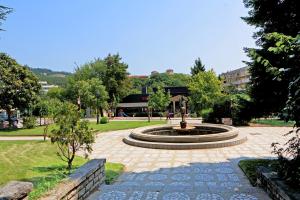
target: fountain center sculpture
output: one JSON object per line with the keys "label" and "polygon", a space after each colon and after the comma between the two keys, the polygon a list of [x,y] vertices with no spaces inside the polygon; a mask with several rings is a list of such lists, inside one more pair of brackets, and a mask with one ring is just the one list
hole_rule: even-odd
{"label": "fountain center sculpture", "polygon": [[182,96],[180,100],[179,104],[180,102],[180,107],[181,119],[182,119],[180,123],[180,125],[181,129],[185,129],[187,127],[187,123],[185,119],[186,115],[186,103],[183,97]]}

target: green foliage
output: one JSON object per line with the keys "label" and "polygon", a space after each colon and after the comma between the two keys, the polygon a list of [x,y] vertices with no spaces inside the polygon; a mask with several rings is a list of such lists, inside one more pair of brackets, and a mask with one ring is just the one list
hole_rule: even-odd
{"label": "green foliage", "polygon": [[208,114],[208,115],[203,116],[205,121],[207,122],[216,123],[221,123],[221,119],[224,118],[232,118],[233,124],[236,125],[246,125],[250,122],[251,118],[251,102],[249,96],[245,94],[233,94],[235,95],[230,95],[224,96],[216,102],[213,106],[212,110]]}
{"label": "green foliage", "polygon": [[105,175],[106,175],[105,179],[105,183],[108,184],[112,184],[124,170],[125,166],[123,164],[117,163],[106,163],[105,166]]}
{"label": "green foliage", "polygon": [[[29,196],[29,199],[38,199],[41,195],[55,187],[55,185],[70,173],[64,167],[64,163],[55,155],[56,147],[49,142],[39,141],[0,141],[0,168],[1,176],[0,185],[6,184],[8,182],[12,180],[27,181],[32,182],[34,186],[32,191]],[[74,163],[74,167],[76,168],[86,162],[85,159],[76,156]]]}
{"label": "green foliage", "polygon": [[269,126],[286,127],[289,126],[289,127],[293,127],[295,123],[296,122],[290,121],[286,122],[286,121],[278,119],[254,119],[250,122],[256,124],[268,125]]}
{"label": "green foliage", "polygon": [[195,61],[195,63],[193,67],[191,68],[191,72],[192,76],[196,75],[197,74],[200,72],[204,72],[205,70],[205,65],[203,65],[200,58],[197,58]]}
{"label": "green foliage", "polygon": [[109,118],[107,117],[102,117],[100,121],[100,124],[107,124],[109,122]]}
{"label": "green foliage", "polygon": [[57,85],[61,87],[65,87],[67,83],[67,79],[71,74],[72,73],[64,72],[52,71],[52,70],[40,68],[30,68],[31,71],[38,77],[40,81],[45,81],[49,84]]}
{"label": "green foliage", "polygon": [[162,112],[164,112],[171,101],[171,97],[169,93],[165,93],[164,89],[162,87],[158,87],[156,92],[150,95],[149,98],[148,103],[148,107],[153,108],[151,109],[157,110],[161,112],[161,116],[162,116]]}
{"label": "green foliage", "polygon": [[17,109],[22,110],[26,109],[30,107],[34,104],[37,99],[39,92],[41,86],[39,85],[38,80],[29,70],[28,68],[19,65],[15,60],[11,58],[7,55],[3,53],[0,53],[0,100],[1,98],[0,104],[0,108],[6,110],[9,118],[10,126],[11,122],[10,118],[12,109]]}
{"label": "green foliage", "polygon": [[88,121],[80,121],[80,118],[78,110],[76,106],[70,103],[63,103],[57,114],[55,116],[55,122],[58,127],[52,130],[50,137],[52,143],[56,143],[58,147],[58,154],[60,158],[64,161],[68,163],[67,169],[71,170],[73,160],[77,151],[81,150],[86,153],[90,153],[92,150],[92,144],[95,140],[95,136],[88,126]]}
{"label": "green foliage", "polygon": [[23,128],[28,129],[32,129],[36,127],[36,118],[33,116],[29,116],[27,117],[23,117]]}
{"label": "green foliage", "polygon": [[58,87],[54,87],[50,89],[49,89],[47,93],[46,92],[46,97],[52,98],[53,99],[57,99],[61,101],[64,101],[66,98],[66,90],[64,88]]}
{"label": "green foliage", "polygon": [[244,18],[246,22],[261,29],[256,34],[261,49],[254,49],[248,50],[248,54],[253,61],[249,62],[251,75],[251,96],[254,101],[254,106],[259,109],[263,109],[263,113],[258,113],[258,115],[267,114],[274,112],[281,112],[284,107],[283,116],[288,120],[295,120],[296,124],[296,128],[285,135],[291,136],[283,147],[276,143],[273,144],[273,152],[278,156],[278,160],[280,164],[279,173],[285,180],[296,186],[300,187],[300,130],[300,121],[299,114],[300,108],[299,104],[300,92],[299,85],[300,87],[300,44],[299,40],[300,20],[299,13],[300,5],[297,0],[283,1],[275,0],[277,1],[269,0],[264,1],[254,0],[244,0],[246,7],[250,8],[249,17]]}
{"label": "green foliage", "polygon": [[151,75],[147,81],[146,87],[147,86],[150,88],[163,87],[182,86],[187,86],[188,81],[190,76],[185,74],[177,73],[172,74],[164,73],[157,73],[159,74],[155,74]]}
{"label": "green foliage", "polygon": [[221,91],[221,82],[216,75],[211,69],[210,71],[204,72],[200,72],[193,76],[190,80],[188,87],[190,91],[190,102],[192,107],[194,111],[200,114],[200,113],[202,109],[211,108],[218,99],[222,96]]}
{"label": "green foliage", "polygon": [[[9,8],[5,6],[0,5],[0,26],[1,28],[2,22],[6,20],[6,15],[7,15],[12,12],[12,8]],[[0,28],[0,32],[1,31],[2,31],[4,30]]]}
{"label": "green foliage", "polygon": [[[257,0],[244,0],[245,6],[250,9],[248,13],[250,15],[242,18],[249,24],[256,27],[258,31],[253,35],[257,40],[257,45],[261,48],[255,49],[245,49],[252,61],[246,63],[250,68],[249,70],[251,75],[250,84],[250,95],[253,101],[253,111],[254,117],[258,117],[267,116],[274,113],[279,113],[285,106],[287,99],[288,92],[287,88],[293,76],[292,69],[299,68],[299,53],[293,54],[296,56],[290,56],[284,48],[285,45],[291,42],[292,38],[296,37],[300,29],[300,20],[299,13],[300,5],[297,0],[284,1],[276,0],[267,0],[263,1]],[[278,71],[287,71],[287,73],[281,73]],[[273,51],[276,46],[277,52]]]}

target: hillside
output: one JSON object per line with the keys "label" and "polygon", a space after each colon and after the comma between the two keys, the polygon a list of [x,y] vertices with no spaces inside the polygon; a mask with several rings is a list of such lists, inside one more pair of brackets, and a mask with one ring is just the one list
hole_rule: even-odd
{"label": "hillside", "polygon": [[65,86],[67,81],[67,77],[72,74],[68,72],[58,71],[54,71],[49,69],[39,68],[30,68],[31,71],[42,81],[47,81],[49,85],[50,84],[61,86]]}

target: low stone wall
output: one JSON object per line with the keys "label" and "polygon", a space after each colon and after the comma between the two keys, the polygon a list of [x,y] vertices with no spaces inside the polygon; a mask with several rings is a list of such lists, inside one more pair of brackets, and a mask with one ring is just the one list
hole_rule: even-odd
{"label": "low stone wall", "polygon": [[85,199],[93,192],[95,188],[104,183],[105,179],[105,165],[106,159],[94,159],[79,168],[66,179],[64,180],[52,190],[40,199],[45,200],[61,200],[59,199],[68,200],[81,200]]}
{"label": "low stone wall", "polygon": [[0,200],[16,200],[27,199],[28,195],[32,190],[33,188],[33,184],[30,182],[12,181],[10,181],[10,182],[0,189]]}
{"label": "low stone wall", "polygon": [[289,186],[285,184],[285,182],[278,177],[277,173],[273,172],[268,169],[264,167],[258,167],[257,172],[257,185],[263,188],[269,195],[272,199],[277,200],[293,200],[300,199],[300,193],[292,190]]}

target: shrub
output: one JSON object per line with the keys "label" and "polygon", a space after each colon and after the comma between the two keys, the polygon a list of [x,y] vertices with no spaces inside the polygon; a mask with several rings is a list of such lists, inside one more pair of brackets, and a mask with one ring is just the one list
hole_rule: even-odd
{"label": "shrub", "polygon": [[100,124],[105,124],[109,122],[109,121],[108,117],[102,117],[100,121]]}
{"label": "shrub", "polygon": [[[210,113],[213,111],[212,108],[207,108],[209,109],[203,109],[201,112],[201,116],[203,119],[207,119]],[[197,118],[197,114],[195,113],[193,114],[196,115]],[[192,113],[191,116],[192,118]]]}
{"label": "shrub", "polygon": [[27,129],[31,129],[36,127],[36,118],[32,116],[28,116],[30,117],[24,117],[23,120],[23,127]]}
{"label": "shrub", "polygon": [[221,123],[221,118],[232,118],[233,124],[236,125],[247,125],[248,123],[251,119],[251,101],[250,101],[248,96],[244,94],[235,94],[237,95],[228,96],[224,98],[218,102],[214,104],[212,109],[210,113],[209,111],[208,114],[206,110],[203,116],[205,122],[216,123]]}

